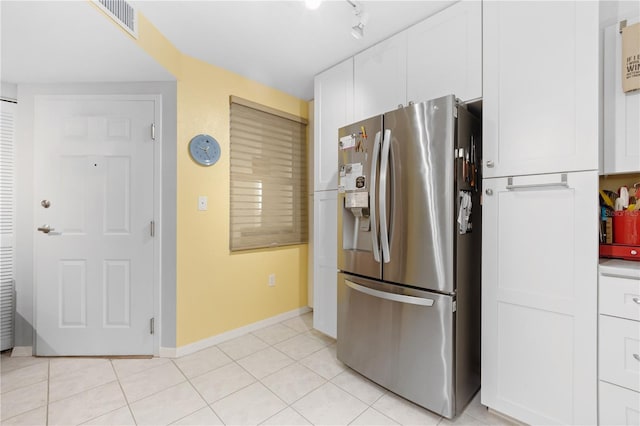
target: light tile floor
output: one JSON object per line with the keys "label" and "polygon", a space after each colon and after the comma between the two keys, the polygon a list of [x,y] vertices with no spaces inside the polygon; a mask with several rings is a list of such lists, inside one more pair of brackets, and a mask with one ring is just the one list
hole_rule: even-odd
{"label": "light tile floor", "polygon": [[1,401],[0,424],[7,425],[241,425],[248,424],[291,425],[509,425],[507,421],[490,413],[480,403],[478,394],[459,417],[452,422],[396,396],[349,369],[336,359],[335,341],[313,330],[311,312],[178,359],[119,359],[11,357],[8,351],[1,356],[0,397]]}

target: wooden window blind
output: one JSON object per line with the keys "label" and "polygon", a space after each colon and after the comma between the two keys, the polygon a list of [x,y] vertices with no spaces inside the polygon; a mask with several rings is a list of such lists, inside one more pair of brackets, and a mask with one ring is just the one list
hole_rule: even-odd
{"label": "wooden window blind", "polygon": [[307,192],[306,120],[232,96],[231,100],[230,135],[230,247],[232,251],[299,244],[307,242]]}

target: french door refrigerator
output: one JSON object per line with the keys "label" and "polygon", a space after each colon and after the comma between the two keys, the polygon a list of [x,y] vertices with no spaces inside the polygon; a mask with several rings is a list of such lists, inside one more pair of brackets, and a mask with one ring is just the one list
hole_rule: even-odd
{"label": "french door refrigerator", "polygon": [[481,228],[480,189],[481,123],[452,95],[408,106],[339,129],[338,268],[338,308],[337,357],[345,364],[386,388],[413,402],[448,418],[455,418],[480,387],[480,272]]}

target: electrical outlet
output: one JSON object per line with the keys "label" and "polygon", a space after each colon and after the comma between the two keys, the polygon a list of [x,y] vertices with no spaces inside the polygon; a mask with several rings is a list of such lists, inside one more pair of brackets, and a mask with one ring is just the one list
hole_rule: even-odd
{"label": "electrical outlet", "polygon": [[270,274],[268,278],[268,285],[271,286],[275,286],[276,282],[276,278],[275,274]]}
{"label": "electrical outlet", "polygon": [[206,196],[199,196],[198,199],[198,210],[201,211],[206,211],[208,206],[208,197]]}

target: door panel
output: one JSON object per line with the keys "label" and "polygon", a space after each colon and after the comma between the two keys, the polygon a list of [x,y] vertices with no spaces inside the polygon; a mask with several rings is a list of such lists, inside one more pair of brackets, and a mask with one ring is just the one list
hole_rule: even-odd
{"label": "door panel", "polygon": [[337,191],[323,191],[314,193],[314,253],[315,261],[313,266],[314,270],[314,309],[313,322],[314,328],[334,338],[336,337],[336,325],[337,317],[336,313],[337,269]]}
{"label": "door panel", "polygon": [[482,3],[475,1],[461,1],[432,16],[408,29],[407,80],[407,100],[418,102],[452,94],[465,101],[482,98]]}
{"label": "door panel", "polygon": [[390,153],[389,188],[393,188],[387,194],[390,252],[390,262],[383,264],[383,279],[386,281],[450,293],[454,291],[453,261],[454,199],[454,119],[453,115],[454,103],[453,95],[389,112],[384,117],[385,130],[391,131]]}
{"label": "door panel", "polygon": [[592,424],[596,423],[597,349],[597,232],[598,211],[594,196],[598,189],[597,171],[573,173],[526,176],[484,180],[482,275],[482,404],[529,424]]}
{"label": "door panel", "polygon": [[534,1],[484,1],[483,6],[483,121],[484,161],[483,174],[486,178],[571,171],[592,170],[598,167],[598,10],[598,2],[552,1],[548,2]]}
{"label": "door panel", "polygon": [[[153,340],[149,324],[154,312],[154,242],[150,233],[154,212],[154,143],[151,139],[150,128],[155,116],[155,105],[153,100],[121,100],[107,97],[75,99],[49,97],[36,99],[34,138],[35,164],[36,224],[52,228],[48,233],[34,231],[36,259],[36,354],[44,355],[153,355]],[[40,207],[41,200],[50,200],[50,208]]]}
{"label": "door panel", "polygon": [[340,273],[338,277],[338,329],[337,358],[350,367],[388,389],[424,407],[450,418],[455,414],[455,405],[453,379],[454,360],[453,351],[455,320],[452,297],[373,281]]}
{"label": "door panel", "polygon": [[403,31],[365,50],[354,57],[354,120],[358,121],[397,108],[397,106],[406,104],[407,58],[407,32]]}
{"label": "door panel", "polygon": [[[377,212],[378,205],[374,205],[378,186],[379,166],[379,149],[376,157],[375,141],[379,148],[382,134],[382,116],[377,116],[352,125],[339,130],[339,136],[349,141],[349,136],[354,136],[353,141],[347,143],[347,147],[342,147],[339,152],[339,178],[338,211],[340,223],[338,239],[338,268],[343,271],[379,279],[382,273],[382,268],[380,257],[376,260],[374,256],[374,250],[379,250],[379,218]],[[363,197],[365,207],[358,207],[353,210],[347,206],[346,201],[358,195]],[[362,187],[357,187],[355,182],[359,177]],[[363,135],[362,129],[366,130]]]}
{"label": "door panel", "polygon": [[354,89],[353,84],[353,58],[348,59],[316,76],[314,82],[315,107],[314,112],[315,117],[314,138],[314,191],[336,190],[338,183],[337,168],[338,158],[338,129],[354,121],[353,114]]}

